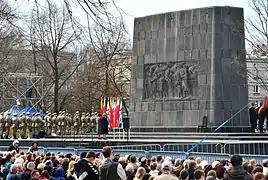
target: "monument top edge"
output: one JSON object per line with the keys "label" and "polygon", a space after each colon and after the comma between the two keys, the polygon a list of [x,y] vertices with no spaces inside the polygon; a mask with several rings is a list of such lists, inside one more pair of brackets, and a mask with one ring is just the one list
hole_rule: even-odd
{"label": "monument top edge", "polygon": [[208,9],[213,8],[211,9],[220,8],[225,8],[240,9],[244,9],[243,7],[231,6],[208,6],[208,7],[192,8],[188,9],[184,9],[176,11],[169,11],[160,13],[147,15],[143,16],[134,17],[134,19],[139,19],[153,16],[158,15],[162,15],[172,13],[180,12],[184,11],[188,11],[202,9]]}

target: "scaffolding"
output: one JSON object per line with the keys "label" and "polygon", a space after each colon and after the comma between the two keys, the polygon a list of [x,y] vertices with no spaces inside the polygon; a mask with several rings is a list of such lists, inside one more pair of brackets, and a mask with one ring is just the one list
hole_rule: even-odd
{"label": "scaffolding", "polygon": [[5,109],[13,106],[16,102],[18,100],[23,104],[25,105],[30,103],[32,106],[38,109],[43,109],[44,107],[44,99],[43,94],[44,84],[42,76],[38,75],[39,74],[27,73],[8,73],[3,75],[2,88],[3,93],[2,96],[2,106],[3,110],[7,110]]}

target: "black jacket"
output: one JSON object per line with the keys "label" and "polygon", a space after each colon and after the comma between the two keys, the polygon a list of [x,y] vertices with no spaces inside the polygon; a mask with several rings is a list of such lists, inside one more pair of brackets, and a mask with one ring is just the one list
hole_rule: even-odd
{"label": "black jacket", "polygon": [[257,123],[258,115],[257,109],[253,107],[252,106],[249,110],[250,118],[250,123],[252,124],[256,123],[255,124]]}
{"label": "black jacket", "polygon": [[98,168],[94,165],[90,163],[85,159],[82,159],[80,160],[75,164],[74,169],[74,173],[77,177],[77,178],[81,179],[80,178],[84,180],[90,179],[91,180],[99,180],[99,175]]}
{"label": "black jacket", "polygon": [[16,150],[16,153],[19,153],[19,147],[14,147],[12,144],[10,147],[9,145],[8,151],[11,151]]}
{"label": "black jacket", "polygon": [[230,170],[226,172],[226,177],[225,175],[224,180],[253,180],[253,177],[245,170],[240,166],[238,167],[234,167],[230,169]]}

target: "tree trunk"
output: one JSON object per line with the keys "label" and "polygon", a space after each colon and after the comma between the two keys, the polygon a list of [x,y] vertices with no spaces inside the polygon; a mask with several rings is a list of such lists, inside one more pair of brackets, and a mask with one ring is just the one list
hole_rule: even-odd
{"label": "tree trunk", "polygon": [[58,108],[59,104],[58,100],[59,96],[58,88],[59,84],[59,80],[56,76],[55,78],[54,91],[54,112],[58,114]]}

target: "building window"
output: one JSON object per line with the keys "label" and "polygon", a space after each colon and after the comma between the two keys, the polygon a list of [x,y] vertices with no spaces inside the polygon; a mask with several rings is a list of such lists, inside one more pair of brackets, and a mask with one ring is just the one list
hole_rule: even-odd
{"label": "building window", "polygon": [[254,85],[253,88],[253,93],[259,93],[259,86],[258,85]]}

